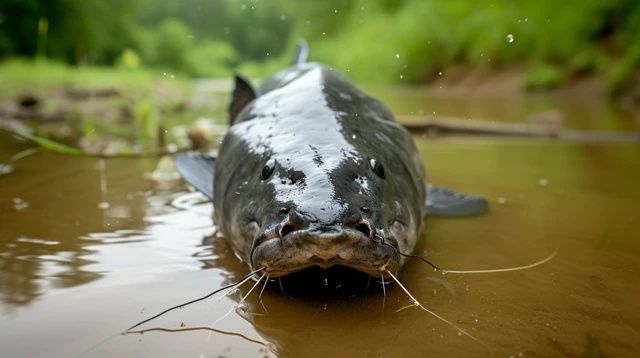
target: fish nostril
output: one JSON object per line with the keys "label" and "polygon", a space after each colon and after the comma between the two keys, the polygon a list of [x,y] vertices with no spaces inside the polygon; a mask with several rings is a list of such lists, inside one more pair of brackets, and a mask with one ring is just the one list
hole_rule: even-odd
{"label": "fish nostril", "polygon": [[282,225],[279,231],[280,235],[281,238],[285,236],[295,230],[294,226],[290,224],[287,223]]}
{"label": "fish nostril", "polygon": [[368,222],[364,220],[361,220],[357,225],[356,223],[355,229],[363,233],[365,236],[370,237],[371,237],[371,228]]}

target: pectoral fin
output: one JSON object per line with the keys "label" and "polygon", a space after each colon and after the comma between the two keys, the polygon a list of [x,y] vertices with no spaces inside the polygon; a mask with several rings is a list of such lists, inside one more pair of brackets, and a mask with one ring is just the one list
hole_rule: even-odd
{"label": "pectoral fin", "polygon": [[487,212],[488,207],[488,203],[486,199],[480,196],[460,193],[445,188],[427,185],[427,194],[426,205],[427,215],[450,217],[459,217],[477,215]]}
{"label": "pectoral fin", "polygon": [[215,158],[206,154],[196,153],[179,154],[175,158],[176,169],[185,181],[210,199],[213,200],[213,187],[215,164]]}

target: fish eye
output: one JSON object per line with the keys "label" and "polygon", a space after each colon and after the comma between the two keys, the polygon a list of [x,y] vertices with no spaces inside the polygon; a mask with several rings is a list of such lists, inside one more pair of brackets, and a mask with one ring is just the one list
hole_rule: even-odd
{"label": "fish eye", "polygon": [[273,174],[275,167],[275,160],[273,159],[269,159],[265,164],[263,168],[262,169],[260,176],[261,180],[266,180]]}
{"label": "fish eye", "polygon": [[384,179],[385,177],[385,172],[384,168],[380,162],[379,162],[375,159],[370,159],[370,164],[371,168],[380,178]]}

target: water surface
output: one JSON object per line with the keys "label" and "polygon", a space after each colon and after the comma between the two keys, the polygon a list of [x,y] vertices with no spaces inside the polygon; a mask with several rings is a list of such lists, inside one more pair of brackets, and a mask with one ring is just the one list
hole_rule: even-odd
{"label": "water surface", "polygon": [[[354,298],[305,300],[287,296],[278,290],[266,290],[259,300],[257,288],[239,310],[234,308],[251,287],[251,282],[227,296],[220,296],[177,310],[143,326],[149,328],[184,329],[203,326],[218,329],[119,335],[125,328],[166,308],[203,295],[246,274],[248,268],[238,261],[223,239],[215,237],[211,219],[211,205],[179,183],[157,183],[147,179],[158,159],[112,159],[78,158],[45,153],[33,154],[14,163],[14,172],[0,177],[0,348],[1,356],[63,357],[72,356],[275,356],[399,357],[437,355],[475,356],[493,354],[500,356],[637,356],[640,351],[640,284],[640,184],[639,146],[631,144],[597,144],[526,140],[461,138],[417,139],[431,182],[487,196],[492,203],[489,214],[471,219],[427,219],[427,230],[417,250],[439,265],[451,269],[487,269],[523,265],[539,260],[558,250],[556,258],[544,265],[530,270],[493,274],[443,275],[418,262],[409,262],[399,277],[410,292],[428,308],[477,337],[476,342],[416,307],[395,312],[411,302],[399,287],[391,286],[385,298],[377,293]],[[0,138],[0,162],[31,146],[5,135]]]}

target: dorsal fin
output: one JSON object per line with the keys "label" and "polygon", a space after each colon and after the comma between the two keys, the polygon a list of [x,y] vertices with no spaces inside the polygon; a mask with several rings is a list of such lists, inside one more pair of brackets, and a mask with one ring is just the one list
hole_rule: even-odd
{"label": "dorsal fin", "polygon": [[231,125],[234,123],[237,116],[242,110],[248,104],[256,98],[256,91],[247,79],[240,75],[241,74],[236,73],[234,77],[234,87],[228,111],[229,111],[229,124]]}
{"label": "dorsal fin", "polygon": [[302,64],[307,62],[308,58],[309,51],[308,48],[306,41],[303,39],[299,39],[296,48],[296,52],[293,59],[291,64],[294,65]]}

